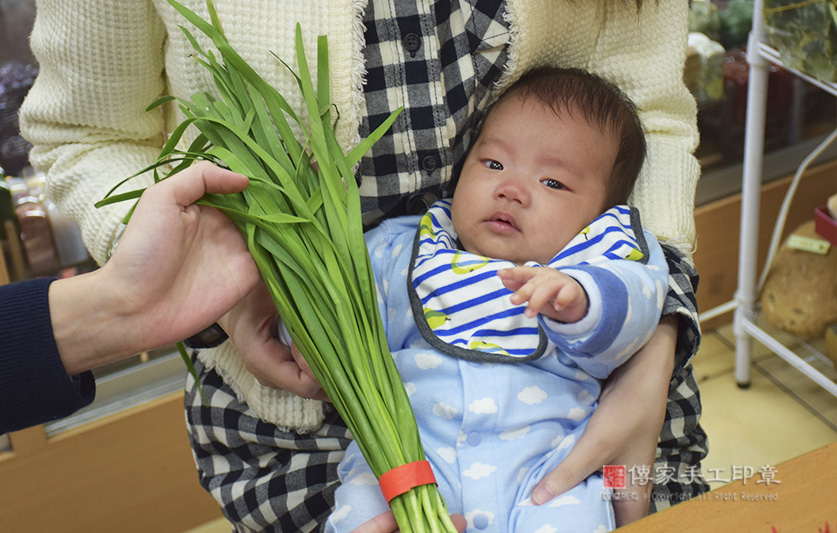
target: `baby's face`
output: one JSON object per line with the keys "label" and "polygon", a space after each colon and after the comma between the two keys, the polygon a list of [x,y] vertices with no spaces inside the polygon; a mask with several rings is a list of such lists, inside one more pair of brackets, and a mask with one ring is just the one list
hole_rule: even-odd
{"label": "baby's face", "polygon": [[512,96],[491,112],[465,162],[453,199],[452,220],[466,251],[519,264],[533,260],[545,265],[576,235],[603,211],[607,183],[618,149],[616,138],[592,126],[578,113],[563,112],[560,118],[534,96],[525,100]]}

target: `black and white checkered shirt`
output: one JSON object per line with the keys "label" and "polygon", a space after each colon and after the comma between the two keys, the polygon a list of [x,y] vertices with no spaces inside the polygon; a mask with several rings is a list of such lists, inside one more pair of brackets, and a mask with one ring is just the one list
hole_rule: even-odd
{"label": "black and white checkered shirt", "polygon": [[504,19],[504,2],[500,0],[417,2],[371,1],[365,16],[366,64],[365,104],[362,110],[361,137],[365,137],[386,119],[394,109],[403,106],[404,110],[390,129],[363,159],[360,166],[362,206],[368,224],[383,216],[423,213],[429,205],[421,199],[426,193],[435,198],[449,196],[453,190],[453,176],[457,176],[490,99],[492,88],[502,72],[507,59],[506,48],[509,38],[508,24]]}
{"label": "black and white checkered shirt", "polygon": [[[452,194],[455,179],[492,96],[492,89],[507,62],[508,24],[504,19],[505,2],[501,0],[420,1],[370,0],[365,16],[365,58],[367,70],[361,136],[365,137],[401,105],[405,109],[396,122],[360,164],[362,205],[368,225],[384,217],[422,213],[434,199]],[[203,405],[194,384],[187,384],[186,408],[191,441],[202,484],[216,499],[236,531],[318,531],[332,508],[337,479],[336,468],[349,441],[349,432],[334,412],[314,434],[287,433],[260,420],[215,373],[193,357],[209,405]],[[698,278],[694,270],[675,249],[664,246],[670,267],[669,290],[663,314],[677,314],[680,325],[675,371],[670,386],[666,418],[660,438],[655,472],[665,472],[665,479],[655,484],[652,511],[704,492],[709,488],[699,475],[700,460],[706,455],[706,436],[698,424],[701,411],[697,385],[688,359],[696,352],[700,338],[694,292]]]}

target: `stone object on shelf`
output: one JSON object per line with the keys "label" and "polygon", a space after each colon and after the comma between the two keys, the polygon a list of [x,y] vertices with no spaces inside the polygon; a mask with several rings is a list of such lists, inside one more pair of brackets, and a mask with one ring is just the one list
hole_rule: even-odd
{"label": "stone object on shelf", "polygon": [[837,246],[832,246],[823,254],[794,248],[788,245],[793,237],[802,239],[821,240],[814,230],[814,221],[808,221],[795,230],[783,244],[774,259],[761,291],[760,301],[764,317],[774,327],[782,331],[799,336],[804,339],[822,338],[828,326],[837,322]]}

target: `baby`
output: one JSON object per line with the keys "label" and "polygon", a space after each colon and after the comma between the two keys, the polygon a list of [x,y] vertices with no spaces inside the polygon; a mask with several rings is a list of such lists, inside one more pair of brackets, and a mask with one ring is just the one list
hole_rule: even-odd
{"label": "baby", "polygon": [[[612,84],[580,70],[537,69],[520,78],[494,105],[466,159],[453,198],[436,202],[423,217],[402,217],[386,221],[366,234],[389,346],[415,411],[425,453],[450,512],[464,515],[470,527],[480,531],[597,531],[615,528],[612,506],[598,474],[544,506],[532,505],[531,493],[539,480],[559,464],[583,432],[597,402],[603,380],[649,339],[659,320],[669,272],[657,239],[640,228],[637,211],[624,205],[645,158],[645,137],[632,104]],[[352,443],[339,467],[341,483],[326,531],[350,531],[388,509],[388,504],[356,444]]]}

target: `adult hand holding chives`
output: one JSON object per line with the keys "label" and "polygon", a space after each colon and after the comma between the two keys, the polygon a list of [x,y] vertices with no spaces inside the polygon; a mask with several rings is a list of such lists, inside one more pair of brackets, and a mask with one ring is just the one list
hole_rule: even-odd
{"label": "adult hand holding chives", "polygon": [[100,270],[52,283],[49,293],[51,316],[56,343],[68,373],[72,375],[147,350],[177,342],[205,328],[229,310],[260,282],[258,271],[236,226],[218,210],[193,204],[206,193],[227,194],[243,190],[248,182],[246,177],[207,163],[200,163],[145,191],[111,259]]}

